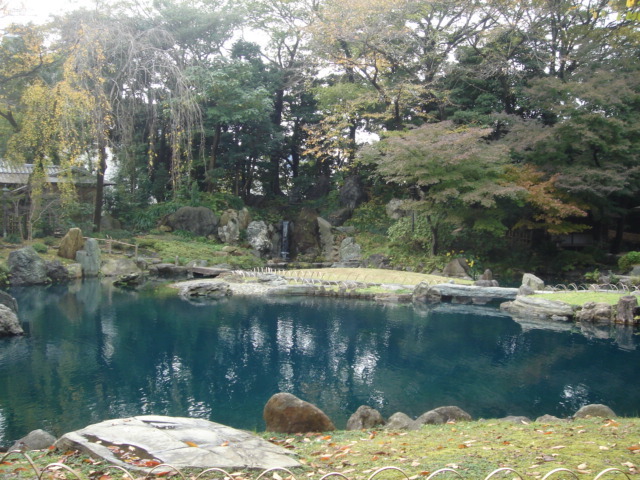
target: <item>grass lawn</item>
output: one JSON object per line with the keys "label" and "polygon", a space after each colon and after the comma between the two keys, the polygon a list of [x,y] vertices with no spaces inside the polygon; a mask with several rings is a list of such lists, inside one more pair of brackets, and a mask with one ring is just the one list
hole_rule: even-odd
{"label": "grass lawn", "polygon": [[[594,418],[557,423],[512,424],[492,420],[425,426],[419,431],[339,431],[322,434],[291,435],[262,433],[261,436],[288,449],[299,458],[304,467],[292,472],[297,480],[319,480],[329,473],[336,472],[346,480],[366,480],[382,467],[396,467],[378,474],[375,478],[406,480],[426,479],[429,475],[441,468],[454,470],[437,476],[469,480],[482,479],[498,468],[511,468],[520,473],[507,472],[497,478],[540,478],[557,468],[570,469],[576,476],[558,473],[553,477],[594,479],[604,469],[617,468],[631,477],[638,475],[640,464],[640,419],[625,418],[615,419]],[[29,452],[37,468],[42,469],[48,464],[58,463],[76,472],[78,476],[63,467],[54,467],[54,471],[41,475],[43,479],[113,480],[123,478],[122,472],[110,469],[108,465],[75,452],[47,451]],[[38,478],[24,457],[13,455],[0,464],[0,478],[15,479]],[[261,471],[229,472],[234,480],[256,480]],[[189,470],[169,476],[193,480],[202,470]],[[289,472],[269,472],[263,479],[289,480]],[[620,472],[611,472],[606,477],[625,479]],[[211,473],[199,478],[224,478],[221,474]],[[145,475],[137,472],[131,478],[141,478]]]}
{"label": "grass lawn", "polygon": [[546,294],[541,294],[533,295],[536,297],[560,301],[572,305],[582,306],[584,304],[588,302],[607,303],[612,305],[616,305],[622,296],[628,295],[628,293],[614,293],[590,291],[579,291],[577,292],[558,292]]}

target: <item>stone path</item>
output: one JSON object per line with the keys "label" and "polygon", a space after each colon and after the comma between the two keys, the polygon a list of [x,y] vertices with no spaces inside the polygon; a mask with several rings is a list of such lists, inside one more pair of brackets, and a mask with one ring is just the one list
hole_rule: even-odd
{"label": "stone path", "polygon": [[159,416],[137,416],[129,418],[110,420],[89,426],[81,430],[65,434],[56,442],[56,446],[64,450],[77,449],[91,455],[128,469],[149,469],[165,463],[181,469],[191,467],[204,469],[216,467],[231,471],[242,469],[294,468],[301,465],[289,451],[249,433],[202,419]]}

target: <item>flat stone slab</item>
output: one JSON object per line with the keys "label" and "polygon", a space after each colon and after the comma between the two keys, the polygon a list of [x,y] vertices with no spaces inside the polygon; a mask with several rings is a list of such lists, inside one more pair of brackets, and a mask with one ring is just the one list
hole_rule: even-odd
{"label": "flat stone slab", "polygon": [[202,419],[160,416],[137,416],[123,419],[108,420],[62,436],[56,443],[56,447],[66,450],[75,449],[82,451],[95,458],[99,458],[128,469],[139,469],[148,470],[162,464],[169,464],[179,469],[192,467],[205,469],[215,467],[231,471],[242,469],[294,468],[300,466],[289,451],[249,433]]}

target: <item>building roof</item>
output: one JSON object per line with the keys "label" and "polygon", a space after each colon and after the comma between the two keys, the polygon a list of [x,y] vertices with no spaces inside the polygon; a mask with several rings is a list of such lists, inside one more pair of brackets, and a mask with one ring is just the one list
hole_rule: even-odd
{"label": "building roof", "polygon": [[[28,164],[16,165],[0,159],[0,185],[24,185],[28,184],[30,176],[34,169],[34,164]],[[71,167],[74,183],[77,185],[90,186],[96,184],[96,177],[87,170],[79,167]],[[56,165],[50,165],[45,167],[46,177],[46,181],[53,184],[67,181],[66,170]],[[104,185],[113,185],[113,183],[105,181]]]}

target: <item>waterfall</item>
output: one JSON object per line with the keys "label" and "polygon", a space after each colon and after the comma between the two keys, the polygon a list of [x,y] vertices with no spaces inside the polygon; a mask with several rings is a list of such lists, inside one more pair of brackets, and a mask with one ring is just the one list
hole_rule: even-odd
{"label": "waterfall", "polygon": [[285,261],[287,261],[290,254],[289,235],[289,221],[282,221],[282,229],[281,252],[281,258]]}

